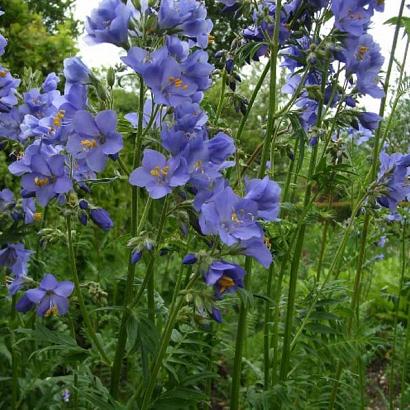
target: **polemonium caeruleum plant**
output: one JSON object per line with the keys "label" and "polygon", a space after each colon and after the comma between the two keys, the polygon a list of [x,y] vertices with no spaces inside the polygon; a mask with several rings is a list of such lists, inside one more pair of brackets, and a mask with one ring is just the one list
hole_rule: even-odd
{"label": "polemonium caeruleum plant", "polygon": [[[212,383],[205,379],[215,377],[212,356],[217,347],[210,344],[203,355],[211,358],[206,368],[196,367],[191,377],[200,381],[192,386],[169,363],[187,364],[185,358],[176,359],[175,343],[182,343],[184,324],[192,323],[213,341],[212,329],[227,321],[235,335],[229,367],[230,409],[257,408],[271,396],[274,409],[280,393],[296,382],[298,348],[303,350],[302,338],[312,330],[312,320],[320,316],[332,321],[332,314],[321,309],[330,282],[339,278],[350,236],[361,229],[349,307],[352,315],[343,318],[336,334],[352,337],[360,330],[360,300],[371,218],[390,219],[402,224],[405,238],[406,216],[400,205],[410,195],[408,182],[409,154],[391,152],[384,144],[390,128],[383,123],[404,1],[401,5],[392,51],[383,83],[380,78],[384,60],[380,47],[368,32],[375,13],[384,11],[383,1],[220,1],[221,18],[233,15],[245,24],[230,50],[217,50],[217,68],[210,63],[207,47],[211,42],[213,25],[204,2],[195,0],[127,1],[103,0],[85,21],[86,40],[91,44],[110,43],[120,48],[122,65],[110,69],[105,83],[76,56],[64,60],[63,79],[53,72],[31,89],[20,89],[20,80],[0,66],[0,137],[8,154],[7,167],[19,187],[0,187],[1,233],[0,265],[4,271],[12,308],[11,340],[16,340],[16,311],[31,316],[32,334],[57,320],[71,330],[70,347],[78,357],[86,357],[100,368],[97,393],[103,392],[111,408],[200,408],[212,405]],[[311,226],[324,203],[330,214],[333,202],[348,196],[350,216],[331,225],[329,216],[324,217],[314,283],[304,287],[309,293],[302,313],[297,304],[300,277]],[[241,392],[245,348],[250,339],[246,329],[255,298],[263,302],[261,370],[253,395]],[[84,274],[92,249],[84,249],[83,238],[88,235],[103,238],[109,249],[115,242],[126,260],[119,264],[114,253],[101,263],[110,265],[112,276],[92,285]],[[345,147],[344,135],[366,131],[371,163],[364,171],[345,160],[353,153]],[[262,91],[266,91],[266,112],[257,117],[259,141],[253,153],[244,156],[242,146],[248,120]],[[128,76],[138,97],[137,112],[117,113],[112,87]],[[248,101],[236,92],[243,64],[266,64]],[[11,343],[11,408],[17,408],[25,398],[23,386],[19,387],[18,343]],[[73,406],[81,409],[81,363],[78,359],[61,381],[73,387]],[[69,269],[48,270],[46,254],[59,240],[65,246]],[[335,360],[326,407],[335,408],[346,361]],[[221,86],[218,104],[213,110],[206,98],[219,72]],[[237,109],[238,129],[225,122],[223,109],[233,100]],[[382,100],[379,114],[369,112],[359,103],[364,95]],[[163,260],[173,264],[170,292],[164,292]],[[111,208],[106,210],[97,187],[112,189]],[[110,316],[103,316],[93,302],[110,299]],[[35,244],[28,238],[27,231],[40,233]],[[254,281],[262,283],[263,293],[253,291]],[[83,396],[88,405],[95,405],[93,394]],[[360,175],[352,185],[348,187],[347,176]],[[62,391],[63,402],[70,401],[70,394]],[[0,36],[0,51],[8,42]],[[306,399],[313,409],[316,398]],[[280,79],[278,65],[286,75]],[[290,160],[282,161],[285,150]],[[59,338],[54,345],[64,346]]]}

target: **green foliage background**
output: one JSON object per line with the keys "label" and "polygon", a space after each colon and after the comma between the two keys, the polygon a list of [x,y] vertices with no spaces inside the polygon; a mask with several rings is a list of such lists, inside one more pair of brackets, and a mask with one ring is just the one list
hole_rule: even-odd
{"label": "green foliage background", "polygon": [[[244,354],[242,399],[244,409],[261,409],[318,410],[328,408],[335,368],[339,362],[344,364],[337,404],[338,409],[354,410],[361,408],[360,393],[368,408],[388,408],[388,392],[386,379],[393,378],[410,406],[410,385],[400,386],[401,367],[410,365],[402,362],[410,283],[409,271],[406,272],[403,294],[398,295],[400,281],[402,232],[399,224],[385,224],[382,215],[375,214],[375,221],[370,230],[360,312],[361,324],[354,336],[347,335],[343,325],[353,313],[350,309],[351,284],[357,262],[359,236],[363,221],[359,218],[356,230],[351,236],[339,277],[329,281],[293,352],[291,376],[287,382],[263,391],[263,335],[265,303],[266,271],[255,264],[252,280],[252,293],[243,295],[251,306]],[[64,321],[57,318],[39,319],[32,315],[20,315],[9,323],[10,301],[3,286],[0,298],[0,372],[0,408],[7,408],[10,398],[9,384],[12,355],[9,326],[15,326],[20,355],[19,406],[24,409],[125,409],[123,405],[111,399],[108,392],[109,368],[101,363],[82,332],[83,324],[76,298],[71,297],[71,315]],[[221,305],[225,322],[219,325],[201,317],[194,308],[202,296],[211,296],[211,291],[203,286],[186,296],[189,303],[179,313],[160,379],[166,390],[153,404],[155,409],[227,409],[234,355],[234,343],[240,298],[236,295],[225,298]],[[94,184],[92,197],[95,204],[109,210],[116,226],[108,235],[90,224],[86,227],[75,224],[76,260],[87,304],[110,356],[114,354],[114,339],[117,335],[127,267],[129,211],[127,182],[118,177],[117,165],[112,162],[102,177],[117,178],[113,184]],[[65,14],[72,1],[0,1],[0,7],[8,9],[7,20],[2,21],[3,33],[10,43],[4,58],[11,71],[24,76],[23,69],[29,67],[45,74],[51,71],[61,72],[63,58],[75,52],[75,37],[79,25]],[[305,246],[298,283],[295,329],[301,324],[316,290],[316,272],[324,223],[329,223],[329,244],[324,261],[325,272],[341,239],[341,229],[350,210],[350,204],[366,175],[370,146],[359,148],[345,137],[343,145],[331,148],[343,151],[343,163],[350,173],[341,168],[326,193],[338,192],[336,207],[321,207],[328,200],[325,196],[318,199],[318,206],[307,216],[309,233]],[[61,278],[70,276],[67,257],[64,219],[52,205],[46,218],[53,223],[36,234],[40,227],[28,228],[25,238],[26,247],[36,251],[29,271],[37,279],[45,272],[52,272]],[[187,215],[174,213],[167,220],[165,254],[157,260],[156,308],[160,324],[166,320],[176,278],[181,269],[180,255],[183,250],[200,248],[198,243],[191,243],[181,234],[180,221]],[[158,349],[159,332],[146,318],[146,304],[135,307],[128,325],[127,357],[124,363],[130,384],[122,386],[123,395],[134,391],[146,381],[147,363],[143,360]],[[249,99],[264,66],[256,64],[251,72],[236,70],[242,80],[234,91],[228,89],[218,128],[234,136],[243,115],[232,104],[238,99]],[[240,143],[240,160],[244,165],[261,142],[265,132],[268,90],[266,83],[258,96]],[[292,185],[292,204],[285,204],[289,218],[281,224],[268,224],[267,229],[277,256],[286,246],[285,239],[300,214],[306,169],[303,165],[299,183]],[[282,186],[287,176],[286,170],[299,135],[290,125],[281,135],[273,155],[276,173],[274,177]],[[112,92],[115,109],[120,113],[120,128],[125,138],[126,152],[130,152],[133,131],[121,116],[138,108],[138,94],[134,91],[125,91],[116,86]],[[393,129],[388,142],[398,150],[406,150],[410,101],[405,98],[392,118]],[[203,104],[213,122],[218,105],[222,83],[220,70]],[[231,21],[230,28],[215,21],[214,35],[228,49],[241,22]],[[11,159],[9,152],[0,152],[0,190],[4,185],[18,191],[17,183],[6,170]],[[289,278],[285,274],[283,290],[277,304],[272,306],[283,324]],[[145,235],[152,239],[161,203],[157,203],[151,213]],[[330,153],[317,181],[323,184],[330,180],[327,167],[334,159]],[[143,260],[137,267],[136,285],[140,284],[147,267]],[[62,393],[67,388],[72,394],[69,404],[62,401]],[[382,235],[388,238],[385,249],[376,245]],[[394,327],[397,322],[397,347],[393,350]],[[302,154],[306,165],[309,161],[310,151],[306,149]],[[255,163],[249,166],[249,176],[256,175]],[[211,16],[219,13],[213,4],[209,4]],[[359,374],[357,364],[362,362],[365,374]],[[98,75],[104,82],[106,73],[102,71]],[[91,101],[98,110],[99,99]],[[125,155],[124,161],[130,165],[131,158]],[[215,60],[218,70],[222,69],[221,63]],[[157,140],[158,131],[149,136]],[[304,144],[309,136],[302,135]],[[147,200],[143,196],[140,208]],[[395,364],[390,368],[392,356]]]}

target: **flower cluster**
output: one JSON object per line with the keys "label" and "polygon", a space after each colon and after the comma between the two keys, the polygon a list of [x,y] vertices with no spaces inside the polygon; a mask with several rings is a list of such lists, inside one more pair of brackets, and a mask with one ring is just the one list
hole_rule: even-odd
{"label": "flower cluster", "polygon": [[[95,170],[102,171],[106,155],[117,152],[122,146],[122,137],[111,128],[115,125],[115,118],[109,113],[99,113],[104,124],[96,133],[85,110],[87,106],[87,87],[94,78],[88,69],[78,57],[65,60],[64,71],[66,79],[65,90],[62,95],[57,88],[60,80],[55,73],[50,73],[38,87],[17,94],[17,88],[20,84],[20,80],[14,79],[8,70],[0,66],[0,136],[10,143],[15,153],[15,159],[9,166],[10,173],[21,178],[21,198],[16,198],[13,192],[6,188],[0,191],[0,211],[3,217],[27,224],[31,224],[42,219],[42,212],[37,209],[38,205],[45,207],[55,198],[60,206],[66,203],[68,194],[74,190],[74,186],[85,187],[82,181],[95,177]],[[68,300],[74,285],[69,281],[58,283],[53,275],[46,275],[38,289],[29,289],[19,301],[16,308],[24,313],[36,305],[38,315],[63,314],[67,312]],[[10,243],[0,249],[0,265],[6,267],[13,276],[8,284],[9,294],[14,295],[22,288],[32,287],[34,282],[28,275],[28,263],[32,252],[26,249],[22,243]],[[73,149],[76,136],[84,142],[81,154]],[[115,147],[98,144],[103,140],[115,139],[116,143]],[[3,54],[7,41],[0,37],[0,54]],[[100,222],[101,217],[96,216],[96,221]],[[94,151],[103,151],[93,155]]]}
{"label": "flower cluster", "polygon": [[[160,128],[162,147],[168,154],[148,148],[144,151],[141,165],[130,174],[129,181],[132,185],[145,188],[152,199],[159,199],[169,194],[176,188],[185,189],[184,197],[193,195],[193,206],[199,214],[199,223],[202,234],[216,236],[235,254],[254,256],[265,268],[271,264],[272,256],[264,241],[264,232],[258,220],[274,221],[278,216],[280,189],[276,183],[268,179],[247,181],[247,190],[244,199],[235,194],[224,176],[224,170],[235,163],[228,158],[236,151],[232,138],[223,132],[210,135],[207,125],[208,118],[200,106],[204,91],[210,87],[213,67],[208,61],[208,55],[205,49],[212,24],[206,17],[206,10],[201,2],[193,0],[170,1],[162,0],[158,14],[158,27],[166,33],[165,44],[155,49],[145,49],[132,46],[122,60],[141,77],[152,92],[153,99],[144,109],[143,127],[150,123]],[[170,107],[173,112],[172,118],[156,113],[162,107]],[[138,117],[134,112],[125,117],[136,126]],[[141,252],[135,252],[134,263],[141,258]]]}
{"label": "flower cluster", "polygon": [[[380,48],[367,32],[372,17],[375,11],[383,11],[383,3],[370,0],[358,1],[330,0],[310,1],[292,0],[283,4],[280,13],[279,41],[283,60],[282,65],[290,71],[287,82],[283,88],[283,92],[293,95],[297,93],[296,105],[300,110],[300,120],[305,129],[310,130],[316,125],[319,104],[321,100],[326,106],[333,107],[337,104],[343,104],[354,109],[358,95],[369,95],[375,98],[380,98],[385,94],[379,85],[379,74],[384,60],[380,52]],[[243,32],[244,41],[259,46],[251,47],[253,60],[269,54],[269,45],[273,36],[276,18],[276,3],[267,0],[260,3],[253,16],[254,24],[246,28]],[[322,16],[330,3],[335,20],[334,26],[328,35],[321,39],[310,35],[313,15]],[[342,65],[346,82],[350,87],[343,92],[338,82],[340,75],[340,65]],[[359,119],[364,127],[373,130],[369,124]],[[318,91],[322,86],[325,81],[324,96]],[[231,7],[235,2],[224,3],[227,7]],[[300,73],[306,69],[306,76]]]}

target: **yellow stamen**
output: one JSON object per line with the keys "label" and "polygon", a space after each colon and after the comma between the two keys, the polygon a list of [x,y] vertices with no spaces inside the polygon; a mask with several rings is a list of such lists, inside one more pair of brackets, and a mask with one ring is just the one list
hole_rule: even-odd
{"label": "yellow stamen", "polygon": [[64,110],[59,110],[53,119],[53,125],[56,127],[60,127],[62,125],[62,121],[64,117],[65,113]]}
{"label": "yellow stamen", "polygon": [[215,42],[215,36],[214,36],[210,34],[208,36],[208,43],[211,44]]}
{"label": "yellow stamen", "polygon": [[167,176],[169,171],[169,166],[165,166],[162,168],[159,166],[157,166],[151,170],[150,173],[152,176],[156,177]]}
{"label": "yellow stamen", "polygon": [[52,316],[58,316],[59,313],[58,308],[56,305],[53,305],[45,312],[44,317],[47,317],[45,318]]}
{"label": "yellow stamen", "polygon": [[228,289],[229,289],[235,285],[235,283],[233,279],[227,276],[222,276],[222,278],[218,281],[218,285],[219,283],[221,293],[223,293]]}
{"label": "yellow stamen", "polygon": [[84,148],[89,149],[95,148],[97,145],[97,144],[96,140],[92,139],[85,139],[81,141],[81,144]]}
{"label": "yellow stamen", "polygon": [[161,169],[158,165],[157,167],[153,168],[150,172],[151,175],[155,177],[159,177],[161,174]]}
{"label": "yellow stamen", "polygon": [[203,170],[202,169],[202,160],[199,160],[195,162],[194,167],[195,171]]}
{"label": "yellow stamen", "polygon": [[364,60],[363,59],[368,50],[368,47],[364,46],[360,46],[358,50],[358,51],[357,55],[360,60]]}
{"label": "yellow stamen", "polygon": [[231,215],[231,220],[236,223],[240,222],[240,221],[236,212],[233,212]]}
{"label": "yellow stamen", "polygon": [[6,77],[8,72],[3,70],[1,71],[0,72],[0,77],[2,78]]}
{"label": "yellow stamen", "polygon": [[183,79],[176,78],[172,76],[167,79],[177,88],[182,88],[184,90],[188,89],[188,85],[184,84],[185,83],[181,80]]}
{"label": "yellow stamen", "polygon": [[49,184],[49,178],[46,177],[42,178],[36,177],[34,178],[34,182],[37,186],[41,187],[45,186]]}
{"label": "yellow stamen", "polygon": [[42,214],[41,212],[37,212],[33,214],[33,218],[35,222],[38,222],[42,220]]}

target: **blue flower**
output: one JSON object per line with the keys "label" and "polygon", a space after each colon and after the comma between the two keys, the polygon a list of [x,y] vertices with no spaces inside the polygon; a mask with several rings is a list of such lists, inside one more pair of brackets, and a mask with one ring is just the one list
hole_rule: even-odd
{"label": "blue flower", "polygon": [[158,16],[158,24],[161,29],[174,29],[179,30],[186,36],[190,38],[194,38],[197,44],[204,49],[208,44],[208,38],[213,26],[210,19],[206,19],[207,13],[206,8],[201,2],[194,0],[162,0]]}
{"label": "blue flower", "polygon": [[354,0],[332,0],[331,5],[332,11],[335,17],[335,27],[341,31],[356,37],[361,36],[367,28],[372,15],[372,11],[364,8],[360,1]]}
{"label": "blue flower", "polygon": [[265,241],[263,237],[257,237],[246,240],[239,242],[239,248],[242,254],[252,257],[256,260],[263,266],[268,269],[272,262],[272,255],[270,251],[266,245]]}
{"label": "blue flower", "polygon": [[380,169],[378,175],[378,183],[386,188],[386,193],[382,196],[378,198],[378,203],[382,206],[389,209],[395,215],[398,204],[410,194],[410,185],[408,179],[407,173],[410,166],[410,154],[404,155],[399,153],[395,153],[391,155],[386,154],[383,150],[380,155]]}
{"label": "blue flower", "polygon": [[25,249],[23,243],[16,243],[14,244],[9,244],[4,248],[0,250],[0,265],[10,268],[11,272],[17,277],[24,276],[27,274],[28,262],[31,256],[32,251]]}
{"label": "blue flower", "polygon": [[39,202],[42,206],[46,206],[51,199],[61,194],[68,193],[72,188],[72,182],[68,174],[68,170],[66,164],[66,160],[65,156],[59,154],[49,157],[39,154],[34,154],[31,159],[30,171],[22,176],[22,186],[26,191],[35,193],[36,196]]}
{"label": "blue flower", "polygon": [[257,216],[266,220],[271,221],[277,220],[280,208],[280,194],[281,190],[277,182],[271,181],[267,176],[261,180],[259,179],[253,179],[245,181],[246,189],[246,194],[245,199],[249,199],[253,201],[257,204],[258,210]]}
{"label": "blue flower", "polygon": [[74,133],[69,136],[67,146],[67,150],[77,159],[84,159],[89,168],[93,171],[100,172],[104,169],[109,155],[118,153],[123,147],[123,143],[122,136],[116,131],[117,123],[117,118],[115,112],[110,110],[106,110],[97,114],[95,118],[88,111],[79,111],[74,115],[73,122]]}
{"label": "blue flower", "polygon": [[262,237],[263,233],[261,228],[256,221],[258,209],[257,205],[254,201],[247,199],[243,199],[237,196],[230,187],[228,187],[214,196],[211,201],[207,202],[202,205],[199,220],[202,233],[206,235],[219,235],[222,242],[229,246],[235,245],[241,241],[250,239],[256,237]]}
{"label": "blue flower", "polygon": [[6,47],[8,43],[6,39],[0,34],[0,56],[4,54],[5,50]]}
{"label": "blue flower", "polygon": [[210,75],[214,67],[207,62],[208,57],[207,53],[201,50],[197,50],[191,54],[182,61],[178,61],[170,52],[166,46],[152,52],[149,52],[138,47],[134,47],[130,49],[127,56],[122,58],[123,61],[143,77],[148,87],[150,87],[154,95],[154,103],[168,105],[175,107],[182,104],[199,102],[203,96],[203,92],[211,85]]}
{"label": "blue flower", "polygon": [[17,105],[18,101],[16,95],[16,90],[20,83],[20,80],[13,78],[9,71],[4,68],[4,67],[0,65],[0,112],[9,112],[13,106]]}
{"label": "blue flower", "polygon": [[48,74],[41,87],[43,91],[47,93],[53,91],[57,89],[58,84],[60,81],[60,80],[57,75],[53,72],[49,74]]}
{"label": "blue flower", "polygon": [[86,85],[90,83],[92,74],[88,67],[82,62],[81,58],[77,57],[72,57],[64,59],[64,75],[66,79],[66,86],[65,91],[68,92],[71,86],[78,83]]}
{"label": "blue flower", "polygon": [[86,18],[85,28],[87,33],[86,42],[90,44],[109,43],[119,46],[127,46],[128,40],[128,27],[132,12],[132,10],[129,4],[125,4],[120,0],[102,0],[97,8],[92,10],[91,16]]}
{"label": "blue flower", "polygon": [[378,115],[374,113],[370,112],[363,112],[358,115],[358,118],[362,126],[366,129],[372,131],[376,130],[379,126],[379,124],[382,118]]}
{"label": "blue flower", "polygon": [[13,206],[14,206],[14,196],[13,192],[6,188],[0,191],[0,212],[4,212],[9,208]]}
{"label": "blue flower", "polygon": [[23,120],[24,116],[17,107],[13,107],[7,112],[0,112],[0,135],[5,138],[12,140],[22,141],[24,139],[21,132],[20,125]]}
{"label": "blue flower", "polygon": [[32,172],[31,163],[32,165],[32,160],[35,155],[42,155],[45,157],[50,157],[59,154],[61,148],[54,147],[46,144],[42,144],[40,140],[36,140],[30,145],[26,148],[22,157],[10,164],[8,168],[11,174],[19,176]]}
{"label": "blue flower", "polygon": [[208,270],[205,274],[204,279],[207,285],[213,286],[215,290],[215,297],[220,298],[226,294],[234,292],[239,288],[243,288],[244,282],[245,270],[239,265],[227,262],[222,260],[223,261],[215,261],[209,266]]}
{"label": "blue flower", "polygon": [[33,198],[23,198],[22,203],[22,207],[24,215],[24,222],[25,224],[29,224],[40,221],[42,219],[42,215],[41,212],[37,212],[36,210],[36,206],[35,202]]}
{"label": "blue flower", "polygon": [[378,86],[379,78],[378,76],[383,65],[384,59],[380,52],[380,46],[374,42],[372,36],[367,33],[356,38],[348,38],[345,45],[344,56],[346,60],[346,65],[347,75],[356,74],[357,78],[356,86],[358,91],[363,94],[368,94],[375,98],[380,98],[384,95],[384,91]]}
{"label": "blue flower", "polygon": [[181,157],[175,157],[168,160],[160,153],[154,150],[145,149],[142,162],[142,166],[136,169],[130,174],[129,181],[131,185],[142,187],[146,188],[151,198],[156,199],[166,196],[175,187],[184,185],[188,181],[189,176],[185,159]]}
{"label": "blue flower", "polygon": [[46,274],[40,283],[38,288],[27,290],[22,298],[17,302],[16,307],[17,311],[25,312],[36,305],[37,315],[45,317],[63,315],[68,312],[68,300],[74,289],[74,284],[70,281],[66,281],[58,282],[52,274]]}

